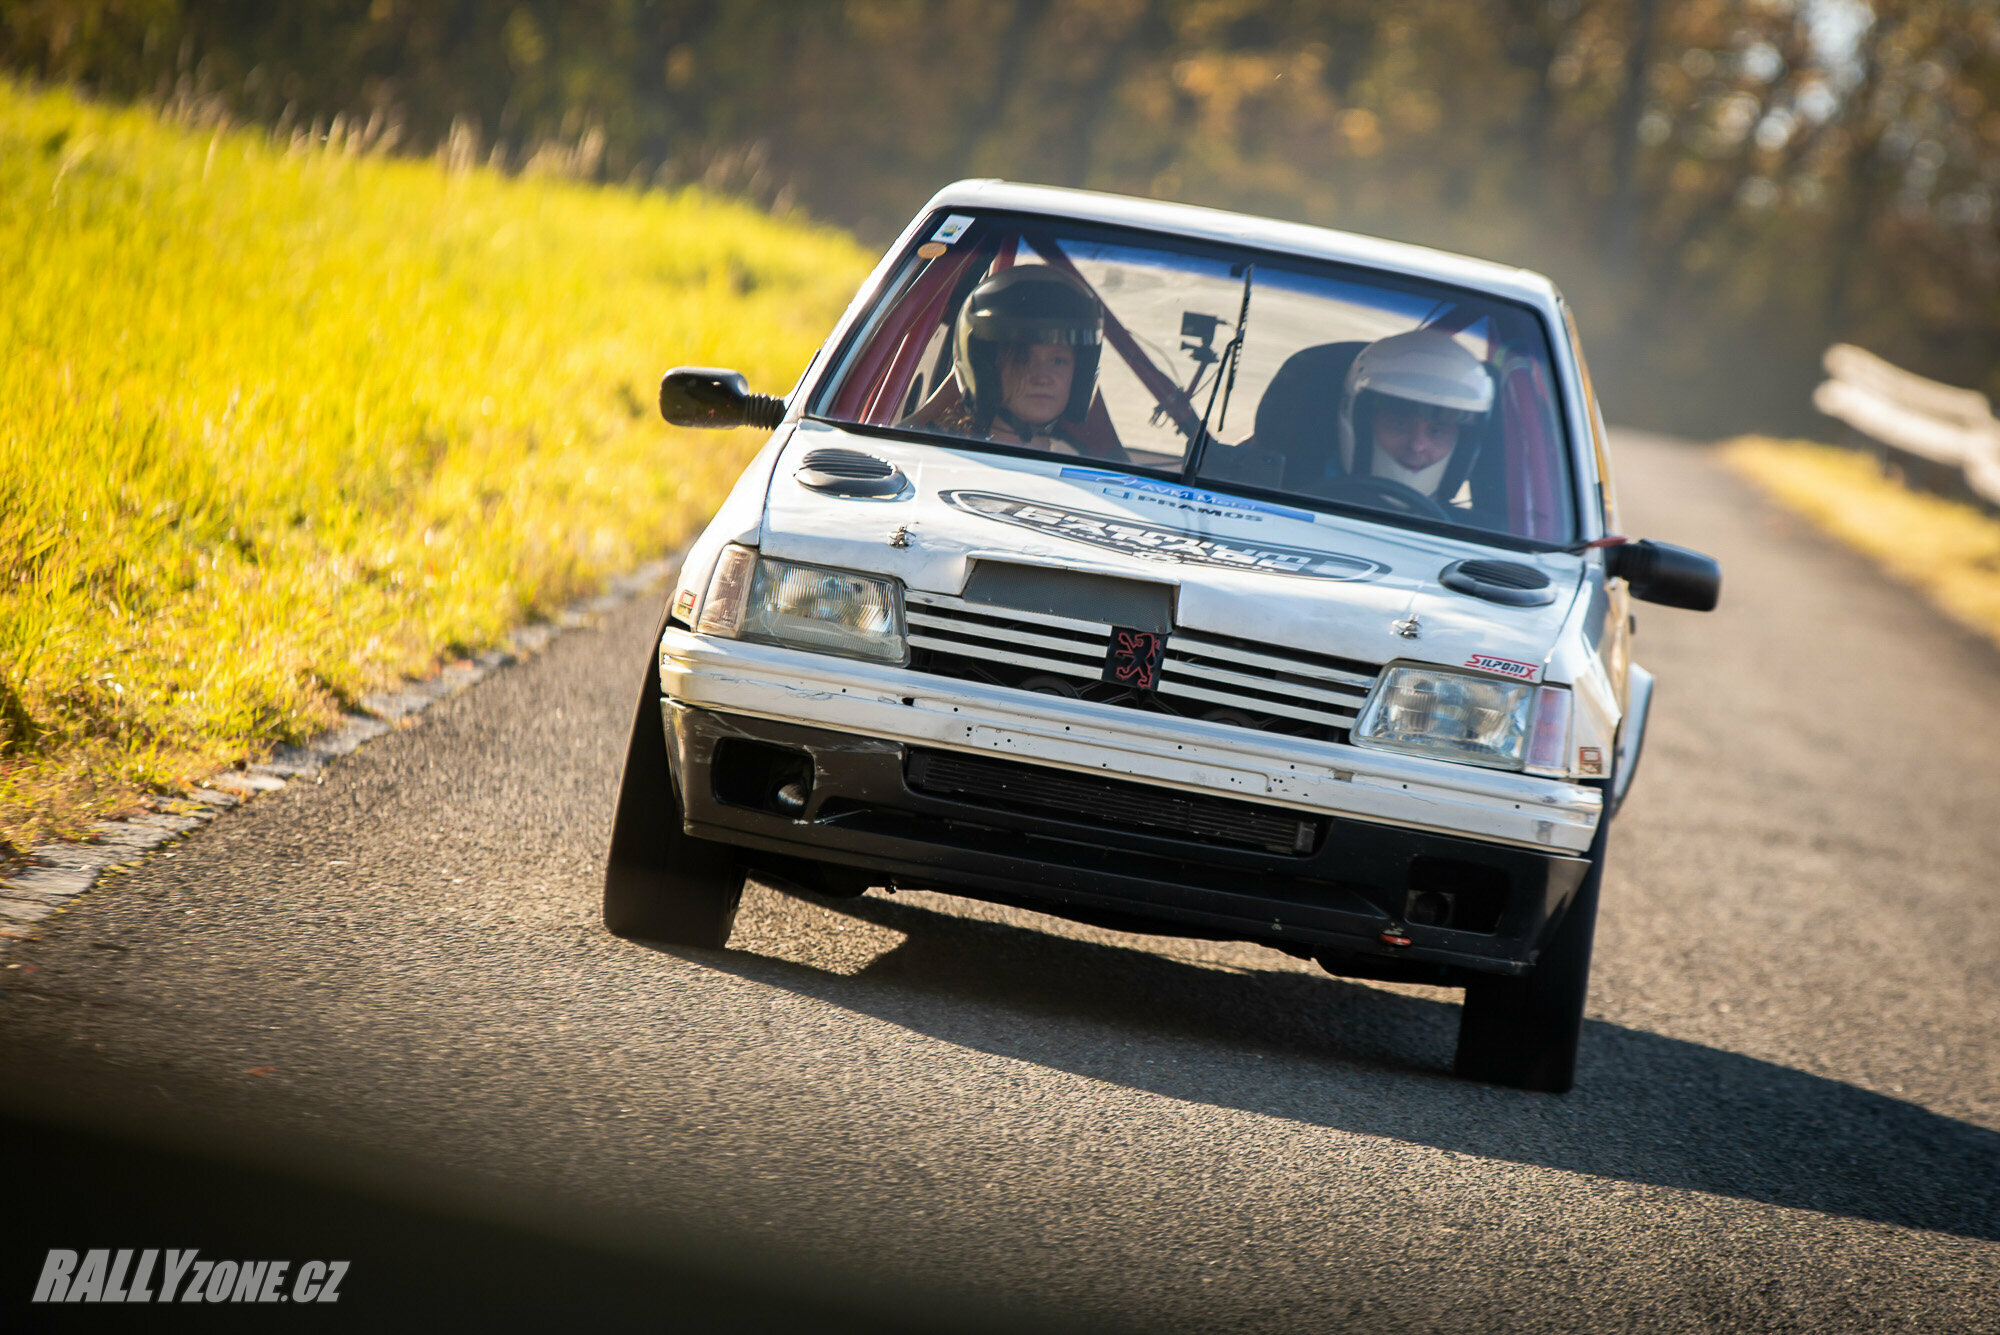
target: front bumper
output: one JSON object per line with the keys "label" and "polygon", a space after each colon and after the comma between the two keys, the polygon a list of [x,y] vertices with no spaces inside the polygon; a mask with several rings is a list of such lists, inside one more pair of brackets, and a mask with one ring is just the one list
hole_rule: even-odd
{"label": "front bumper", "polygon": [[930,887],[1115,926],[1266,943],[1319,957],[1335,972],[1412,981],[1460,982],[1468,972],[1521,973],[1569,901],[1589,864],[1579,856],[1313,812],[1295,803],[1245,802],[1240,790],[1135,783],[1101,757],[1096,774],[993,755],[991,748],[954,748],[714,709],[671,698],[662,710],[688,834],[736,846],[783,871],[787,858],[856,868],[908,887]]}
{"label": "front bumper", "polygon": [[695,634],[670,624],[659,645],[659,667],[664,696],[688,705],[741,717],[811,722],[831,730],[915,746],[992,755],[1083,773],[1107,773],[1190,792],[1551,853],[1581,855],[1590,847],[1603,809],[1603,792],[1597,787],[1141,711],[920,673],[896,666]]}

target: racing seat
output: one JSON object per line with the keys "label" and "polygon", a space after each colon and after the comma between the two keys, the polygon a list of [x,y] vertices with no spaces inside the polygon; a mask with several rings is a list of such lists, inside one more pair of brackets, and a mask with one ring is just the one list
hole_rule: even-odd
{"label": "racing seat", "polygon": [[1286,490],[1308,492],[1314,483],[1339,471],[1338,415],[1347,375],[1356,357],[1369,344],[1362,340],[1309,346],[1291,355],[1281,366],[1258,403],[1253,437],[1257,451],[1278,456],[1282,461],[1282,484]]}

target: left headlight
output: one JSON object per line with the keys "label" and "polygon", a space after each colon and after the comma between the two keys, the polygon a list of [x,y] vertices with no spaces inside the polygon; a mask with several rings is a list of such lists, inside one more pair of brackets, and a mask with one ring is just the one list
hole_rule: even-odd
{"label": "left headlight", "polygon": [[850,572],[771,559],[744,547],[730,546],[718,560],[696,629],[705,633],[778,644],[832,654],[899,663],[906,657],[900,586],[894,581]]}
{"label": "left headlight", "polygon": [[1567,746],[1570,693],[1565,689],[1416,667],[1392,667],[1385,671],[1359,718],[1351,737],[1355,744],[1497,768],[1560,772]]}

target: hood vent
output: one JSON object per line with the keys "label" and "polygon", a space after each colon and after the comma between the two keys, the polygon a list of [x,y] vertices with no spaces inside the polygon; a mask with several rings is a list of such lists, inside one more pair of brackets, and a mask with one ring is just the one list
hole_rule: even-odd
{"label": "hood vent", "polygon": [[1547,605],[1555,600],[1555,590],[1547,574],[1536,568],[1522,563],[1488,559],[1468,559],[1453,562],[1440,570],[1439,581],[1448,589],[1503,605],[1526,607]]}
{"label": "hood vent", "polygon": [[875,456],[856,450],[837,448],[811,450],[805,455],[795,475],[796,480],[808,488],[831,495],[853,497],[891,497],[901,494],[907,481],[898,466]]}

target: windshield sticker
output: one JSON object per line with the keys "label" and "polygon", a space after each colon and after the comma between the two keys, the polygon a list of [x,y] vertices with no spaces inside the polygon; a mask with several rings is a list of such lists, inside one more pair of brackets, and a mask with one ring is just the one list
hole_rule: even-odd
{"label": "windshield sticker", "polygon": [[916,254],[924,259],[934,259],[946,253],[947,247],[943,242],[931,241],[918,246]]}
{"label": "windshield sticker", "polygon": [[955,242],[974,221],[973,217],[965,215],[949,215],[933,235],[931,241],[944,243],[948,245]]}
{"label": "windshield sticker", "polygon": [[940,497],[955,508],[1001,522],[1144,559],[1248,570],[1338,581],[1365,581],[1387,573],[1390,567],[1362,558],[1243,540],[1226,542],[1188,531],[1155,526],[1116,515],[1099,514],[1046,503],[976,491],[946,491]]}
{"label": "windshield sticker", "polygon": [[1214,511],[1235,511],[1246,515],[1271,515],[1314,523],[1314,513],[1295,508],[1255,501],[1143,477],[1116,474],[1090,469],[1066,467],[1061,470],[1062,477],[1093,482],[1103,485],[1107,494],[1123,499],[1132,499],[1111,489],[1116,488],[1187,503],[1188,508],[1212,507]]}
{"label": "windshield sticker", "polygon": [[1179,500],[1108,485],[1098,488],[1100,494],[1109,499],[1164,508],[1181,514],[1215,518],[1226,518],[1249,524],[1265,523],[1263,516],[1239,511],[1229,511],[1213,506],[1200,504],[1189,500]]}
{"label": "windshield sticker", "polygon": [[1536,682],[1541,674],[1539,665],[1474,653],[1463,665],[1468,668],[1496,673],[1524,682]]}

